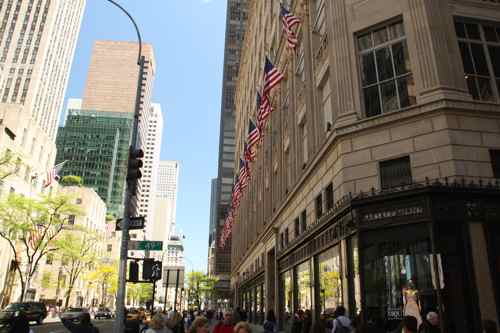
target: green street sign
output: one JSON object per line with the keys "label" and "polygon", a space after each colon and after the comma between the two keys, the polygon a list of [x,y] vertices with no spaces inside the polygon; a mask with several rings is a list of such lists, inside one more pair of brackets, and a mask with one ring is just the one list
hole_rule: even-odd
{"label": "green street sign", "polygon": [[162,241],[129,241],[128,246],[128,250],[139,250],[146,251],[144,250],[155,251],[161,251],[162,249]]}

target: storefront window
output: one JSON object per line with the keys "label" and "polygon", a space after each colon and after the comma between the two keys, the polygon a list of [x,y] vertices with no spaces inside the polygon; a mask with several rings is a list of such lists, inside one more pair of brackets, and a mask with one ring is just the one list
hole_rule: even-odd
{"label": "storefront window", "polygon": [[360,280],[359,257],[358,240],[357,236],[354,236],[349,239],[349,243],[350,258],[349,267],[350,285],[352,289],[353,299],[351,305],[353,309],[351,313],[353,316],[358,315],[361,311],[361,295]]}
{"label": "storefront window", "polygon": [[292,313],[293,305],[293,295],[292,276],[292,272],[291,270],[286,272],[282,275],[283,286],[284,311],[285,316],[290,317]]}
{"label": "storefront window", "polygon": [[255,298],[256,300],[256,321],[260,321],[260,315],[262,310],[261,307],[261,295],[262,297],[261,291],[261,287],[259,284],[256,288]]}
{"label": "storefront window", "polygon": [[335,247],[321,254],[318,259],[319,265],[320,302],[321,312],[325,312],[326,309],[335,309],[338,305],[342,303],[342,290],[340,268],[340,258],[339,247],[335,245]]}
{"label": "storefront window", "polygon": [[312,310],[311,287],[311,269],[310,260],[304,263],[297,266],[297,284],[298,290],[297,294],[298,300],[297,299],[298,309],[303,310]]}
{"label": "storefront window", "polygon": [[436,310],[436,301],[433,289],[431,267],[430,245],[426,232],[426,225],[368,232],[366,237],[368,245],[364,250],[364,279],[366,311],[369,321],[375,324],[378,329],[384,329],[390,331],[396,328],[403,316],[407,315],[414,316],[420,325],[426,310]]}

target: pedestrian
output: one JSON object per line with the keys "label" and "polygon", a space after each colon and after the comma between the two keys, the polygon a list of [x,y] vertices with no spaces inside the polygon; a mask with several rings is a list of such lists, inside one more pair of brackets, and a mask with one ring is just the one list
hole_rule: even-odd
{"label": "pedestrian", "polygon": [[312,315],[310,310],[308,308],[304,313],[303,319],[301,332],[304,333],[309,333],[311,329],[312,323]]}
{"label": "pedestrian", "polygon": [[228,310],[227,309],[224,313],[224,317],[223,321],[218,323],[215,327],[213,331],[213,333],[233,333],[233,327],[234,329],[233,321],[232,312]]}
{"label": "pedestrian", "polygon": [[323,312],[320,316],[319,320],[314,323],[310,331],[310,333],[327,333],[331,332],[331,329],[328,329],[327,326],[327,321],[326,321],[324,313]]}
{"label": "pedestrian", "polygon": [[267,314],[266,319],[263,325],[264,331],[266,333],[272,333],[277,332],[277,324],[275,315],[273,310],[269,310]]}
{"label": "pedestrian", "polygon": [[412,316],[404,316],[401,325],[401,329],[399,329],[395,332],[410,333],[416,333],[418,329],[418,323],[417,318],[416,318]]}
{"label": "pedestrian", "polygon": [[[236,323],[240,321],[242,321],[241,316],[241,312],[242,312],[240,308],[238,306],[233,312],[233,322]],[[223,313],[221,312],[219,321],[220,320],[223,321]]]}
{"label": "pedestrian", "polygon": [[291,333],[300,333],[302,332],[303,316],[303,311],[301,310],[299,310],[295,312],[292,324]]}
{"label": "pedestrian", "polygon": [[252,331],[249,324],[246,322],[238,322],[234,328],[234,333],[252,333]]}
{"label": "pedestrian", "polygon": [[336,308],[335,313],[335,319],[333,320],[332,327],[332,333],[347,333],[352,331],[352,325],[351,320],[344,314],[346,314],[346,310],[344,306],[340,305]]}
{"label": "pedestrian", "polygon": [[30,330],[29,321],[24,311],[20,310],[18,315],[12,320],[11,324],[10,329],[7,333],[30,333]]}
{"label": "pedestrian", "polygon": [[62,322],[65,327],[72,333],[99,333],[99,332],[98,328],[94,326],[91,322],[90,314],[88,313],[83,313],[79,315],[78,320],[79,318],[79,323],[73,323],[71,320],[67,319],[61,319]]}
{"label": "pedestrian", "polygon": [[483,331],[481,332],[486,333],[497,333],[497,326],[495,322],[491,320],[484,320],[482,321]]}
{"label": "pedestrian", "polygon": [[209,333],[208,320],[204,317],[197,317],[193,322],[191,326],[188,331],[188,333]]}
{"label": "pedestrian", "polygon": [[160,313],[156,313],[152,318],[149,324],[149,328],[145,330],[145,333],[173,333],[170,329],[165,326],[164,316]]}
{"label": "pedestrian", "polygon": [[174,333],[184,333],[184,322],[182,317],[179,312],[175,312],[172,317],[172,318],[168,320],[167,325],[172,331]]}
{"label": "pedestrian", "polygon": [[422,324],[419,329],[419,333],[440,333],[441,331],[440,329],[439,316],[436,312],[432,311],[429,311],[426,316],[426,319]]}

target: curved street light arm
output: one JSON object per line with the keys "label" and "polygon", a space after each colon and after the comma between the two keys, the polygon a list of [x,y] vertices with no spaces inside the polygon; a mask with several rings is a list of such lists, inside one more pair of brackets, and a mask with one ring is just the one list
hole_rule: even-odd
{"label": "curved street light arm", "polygon": [[135,21],[128,11],[123,8],[125,7],[123,7],[115,1],[113,0],[106,0],[109,2],[120,9],[130,20],[133,24],[136,31],[137,36],[139,45],[139,49],[138,53],[137,64],[140,65],[141,58],[142,54],[142,40],[140,32],[137,25]]}

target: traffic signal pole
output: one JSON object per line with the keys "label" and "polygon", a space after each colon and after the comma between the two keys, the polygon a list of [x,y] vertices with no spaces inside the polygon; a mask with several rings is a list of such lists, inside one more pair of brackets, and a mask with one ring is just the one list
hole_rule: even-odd
{"label": "traffic signal pole", "polygon": [[[124,203],[124,214],[122,222],[122,234],[120,252],[119,270],[118,287],[116,299],[116,319],[113,328],[113,333],[123,333],[125,329],[125,303],[126,281],[127,261],[129,234],[129,222],[133,192],[131,188],[131,183],[127,180],[127,188]],[[129,160],[131,154],[137,149],[138,137],[139,119],[142,101],[142,93],[145,59],[142,55],[142,39],[137,25],[132,17],[123,7],[113,0],[106,0],[123,12],[132,22],[136,32],[139,46],[137,64],[139,68],[139,75],[138,79],[134,111],[133,126],[131,136],[129,154]]]}

